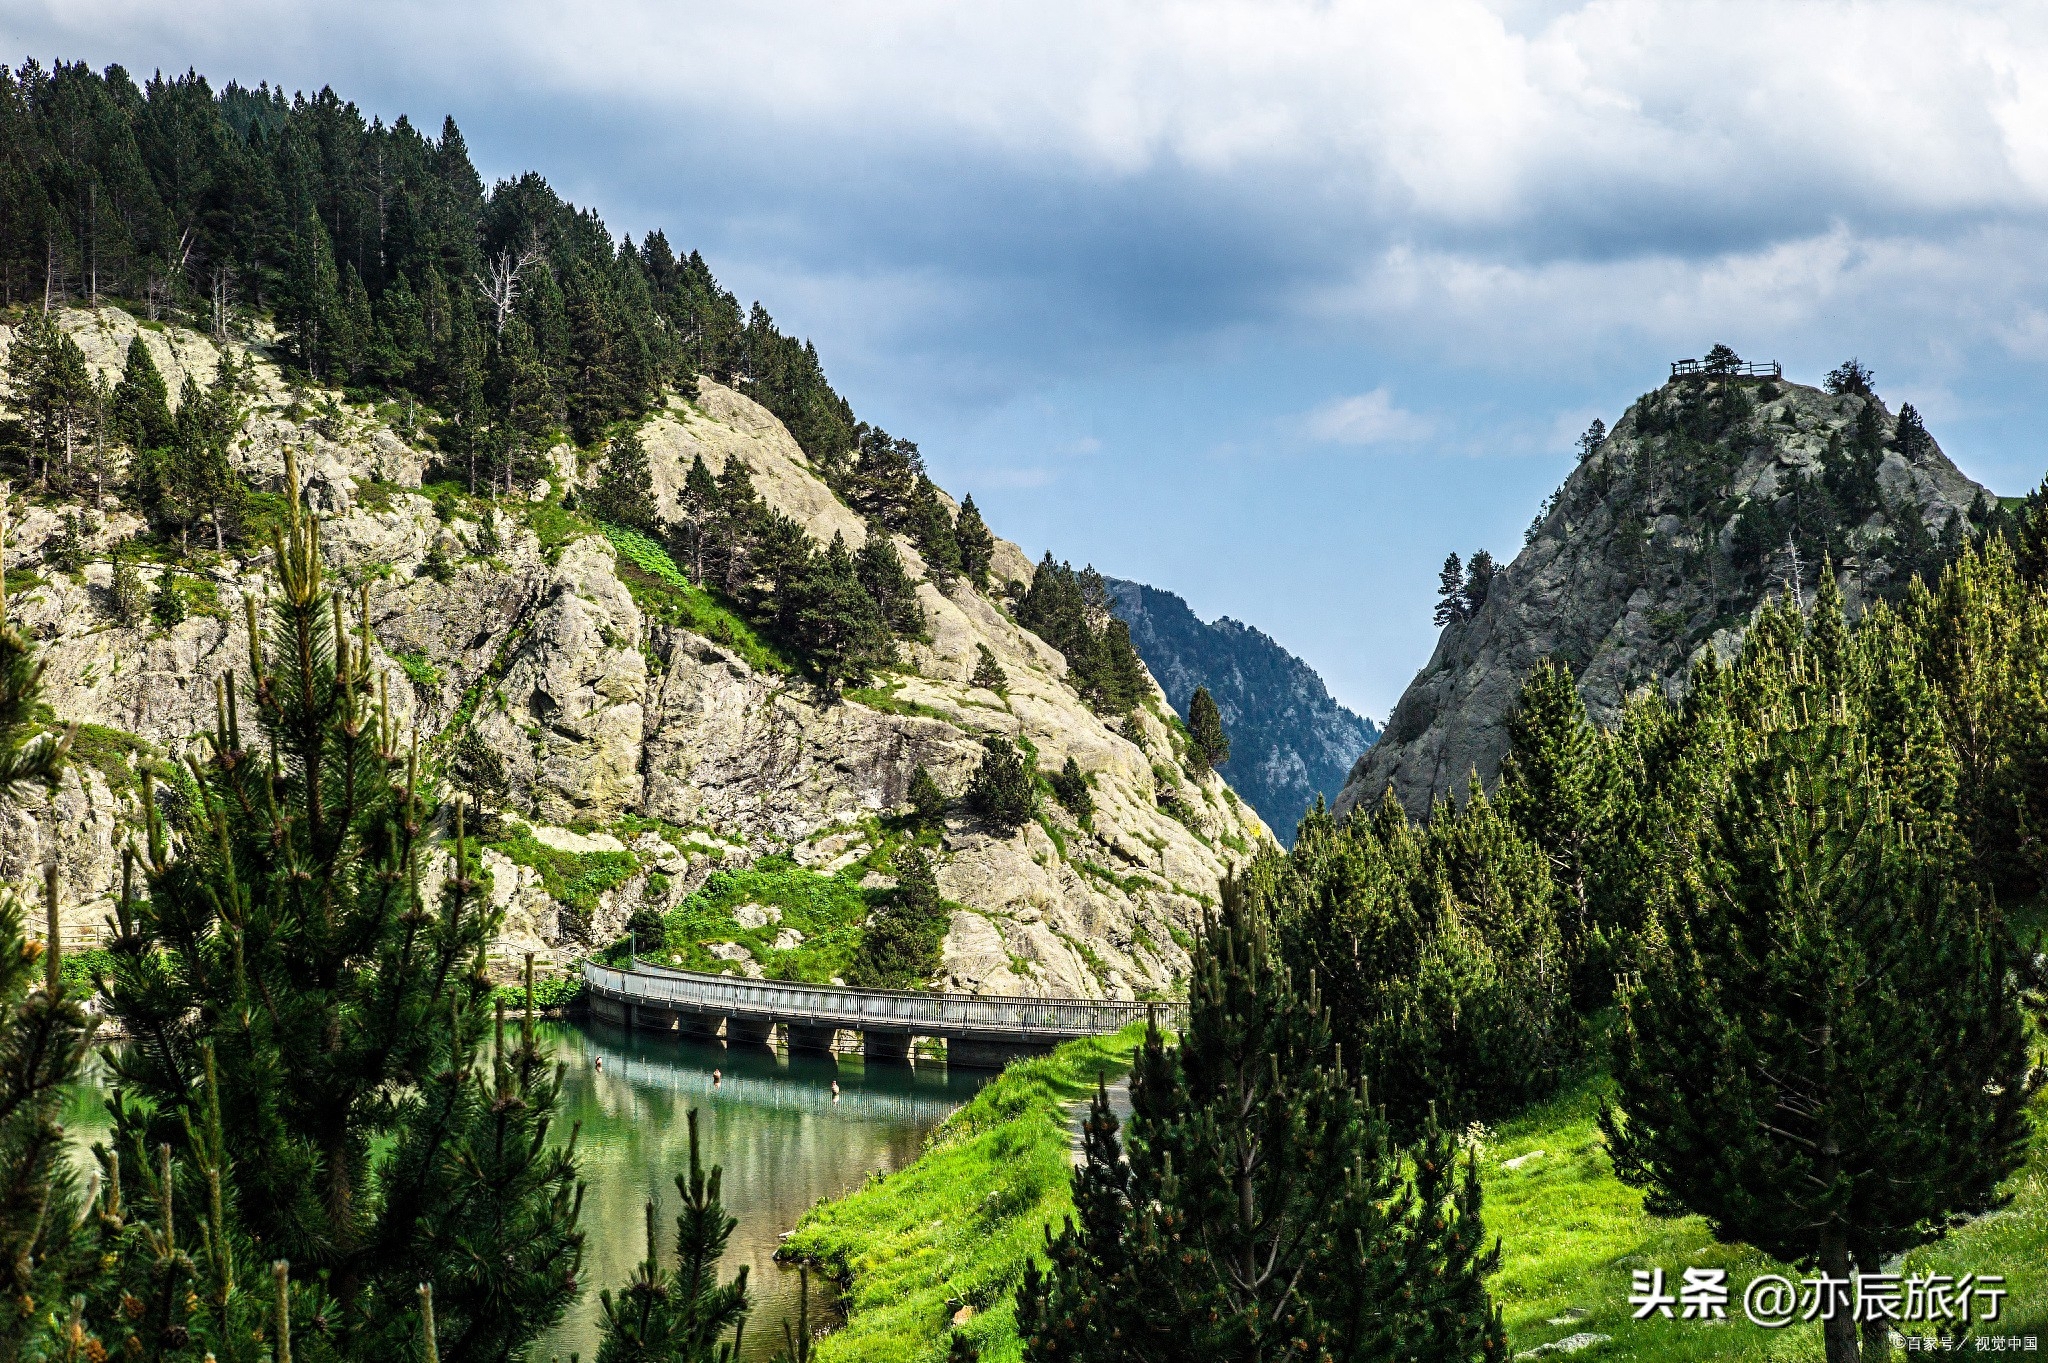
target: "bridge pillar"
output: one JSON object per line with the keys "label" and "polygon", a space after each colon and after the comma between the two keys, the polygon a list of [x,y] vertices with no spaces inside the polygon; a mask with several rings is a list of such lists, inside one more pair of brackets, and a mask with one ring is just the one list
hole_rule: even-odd
{"label": "bridge pillar", "polygon": [[786,1043],[792,1053],[831,1055],[838,1030],[832,1027],[810,1026],[790,1023],[785,1025]]}
{"label": "bridge pillar", "polygon": [[975,1040],[951,1037],[946,1043],[946,1061],[949,1068],[1000,1069],[1013,1059],[1046,1054],[1054,1048],[1049,1044],[1039,1044],[1005,1039],[991,1040]]}
{"label": "bridge pillar", "polygon": [[862,1033],[862,1049],[865,1060],[896,1063],[908,1063],[912,1038],[909,1033],[868,1030]]}
{"label": "bridge pillar", "polygon": [[763,1046],[769,1044],[775,1024],[770,1020],[751,1018],[729,1017],[725,1021],[725,1039],[729,1047],[746,1046]]}
{"label": "bridge pillar", "polygon": [[708,1016],[686,1012],[677,1014],[678,1031],[685,1038],[697,1041],[709,1042],[717,1040],[722,1019],[715,1015]]}
{"label": "bridge pillar", "polygon": [[663,1032],[674,1031],[677,1015],[665,1009],[646,1004],[632,1005],[630,1025],[636,1029]]}
{"label": "bridge pillar", "polygon": [[592,993],[589,1005],[592,1015],[599,1019],[616,1025],[631,1026],[631,1004],[599,994]]}

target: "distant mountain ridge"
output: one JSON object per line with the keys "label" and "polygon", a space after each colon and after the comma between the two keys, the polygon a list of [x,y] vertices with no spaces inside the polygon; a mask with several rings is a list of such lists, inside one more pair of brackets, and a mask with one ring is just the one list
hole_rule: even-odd
{"label": "distant mountain ridge", "polygon": [[1134,645],[1182,718],[1197,686],[1207,687],[1218,706],[1232,744],[1232,758],[1220,769],[1233,788],[1249,801],[1278,836],[1290,845],[1296,823],[1318,795],[1334,800],[1354,762],[1379,738],[1377,725],[1336,702],[1315,670],[1262,631],[1225,616],[1205,624],[1179,595],[1132,581],[1108,578],[1116,614],[1129,626]]}

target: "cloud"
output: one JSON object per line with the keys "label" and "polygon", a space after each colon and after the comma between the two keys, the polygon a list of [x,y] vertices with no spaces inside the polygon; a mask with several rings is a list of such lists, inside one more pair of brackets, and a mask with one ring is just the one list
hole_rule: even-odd
{"label": "cloud", "polygon": [[1395,406],[1388,388],[1383,386],[1367,393],[1335,399],[1307,413],[1299,419],[1302,432],[1311,440],[1322,443],[1365,445],[1411,441],[1429,435],[1435,424],[1428,418]]}

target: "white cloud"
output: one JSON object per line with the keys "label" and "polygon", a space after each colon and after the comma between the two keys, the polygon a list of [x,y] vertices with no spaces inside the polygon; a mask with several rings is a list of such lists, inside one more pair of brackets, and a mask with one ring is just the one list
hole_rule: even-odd
{"label": "white cloud", "polygon": [[1302,429],[1307,438],[1324,443],[1370,445],[1414,440],[1429,434],[1434,425],[1428,418],[1395,406],[1388,388],[1383,386],[1367,393],[1335,399],[1316,408],[1299,419]]}

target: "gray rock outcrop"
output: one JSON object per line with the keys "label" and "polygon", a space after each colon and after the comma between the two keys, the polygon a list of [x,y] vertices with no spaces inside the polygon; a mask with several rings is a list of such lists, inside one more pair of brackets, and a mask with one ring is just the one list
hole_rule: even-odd
{"label": "gray rock outcrop", "polygon": [[[509,961],[530,950],[561,965],[620,932],[635,906],[672,907],[713,872],[777,853],[829,873],[860,860],[922,763],[947,791],[961,791],[987,733],[1016,738],[1051,772],[1071,756],[1093,780],[1095,815],[1086,827],[1047,800],[1043,819],[1005,836],[953,815],[938,860],[941,891],[957,904],[939,983],[970,991],[1105,996],[1165,989],[1188,969],[1186,946],[1226,872],[1271,835],[1221,779],[1182,767],[1159,692],[1128,719],[1098,718],[1064,681],[1065,659],[963,581],[940,590],[907,540],[897,542],[926,610],[928,633],[872,691],[836,699],[789,675],[755,670],[734,650],[644,614],[603,535],[562,528],[540,502],[434,498],[418,491],[430,457],[370,408],[287,383],[256,343],[227,342],[256,361],[252,416],[231,454],[254,489],[284,494],[285,453],[294,452],[333,581],[364,590],[393,713],[436,752],[460,724],[502,769],[505,809],[543,842],[567,851],[630,851],[637,870],[581,908],[553,899],[542,874],[493,849],[483,858],[502,923],[496,951]],[[173,629],[120,622],[111,610],[112,553],[143,527],[115,477],[104,500],[10,497],[5,565],[39,579],[10,597],[12,614],[44,643],[47,699],[58,720],[93,725],[94,742],[53,793],[0,807],[0,881],[26,885],[49,854],[63,862],[68,932],[90,937],[118,893],[119,849],[136,822],[137,755],[175,759],[212,723],[216,679],[248,665],[242,602],[267,590],[269,552],[230,548],[178,568],[199,585],[200,608]],[[707,379],[693,401],[673,400],[642,428],[658,501],[669,515],[692,457],[716,470],[741,459],[761,497],[819,539],[861,543],[869,529],[810,468],[797,444],[767,410]],[[209,379],[220,350],[207,338],[105,308],[61,317],[97,372],[117,379],[129,339],[141,333],[175,394],[184,374]],[[65,512],[83,517],[89,563],[68,573],[48,561]],[[1003,697],[970,685],[980,645],[993,651],[1011,680]],[[1029,558],[1001,542],[996,579],[1029,581]],[[556,477],[573,476],[574,456],[563,450]],[[145,587],[165,569],[142,565]]]}
{"label": "gray rock outcrop", "polygon": [[[1565,480],[1515,560],[1499,571],[1476,614],[1445,627],[1429,661],[1403,693],[1380,740],[1355,765],[1335,806],[1340,815],[1391,790],[1413,815],[1423,816],[1434,798],[1460,791],[1473,771],[1490,784],[1508,747],[1505,726],[1527,673],[1547,657],[1569,666],[1593,721],[1613,725],[1630,695],[1647,686],[1681,696],[1693,664],[1707,647],[1732,658],[1754,610],[1766,596],[1795,591],[1810,601],[1826,552],[1852,615],[1879,596],[1894,593],[1996,499],[1958,470],[1931,438],[1905,453],[1896,448],[1896,417],[1878,401],[1785,382],[1745,387],[1755,406],[1748,423],[1703,442],[1671,433],[1672,412],[1700,395],[1680,380],[1640,399]],[[1844,524],[1823,492],[1831,442],[1839,453],[1866,401],[1875,405],[1886,446],[1875,472],[1880,508],[1855,524]],[[1742,529],[1745,516],[1783,531],[1762,544]],[[1810,547],[1801,554],[1791,526]]]}

